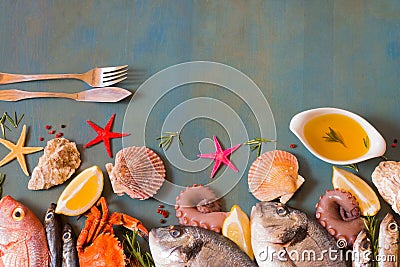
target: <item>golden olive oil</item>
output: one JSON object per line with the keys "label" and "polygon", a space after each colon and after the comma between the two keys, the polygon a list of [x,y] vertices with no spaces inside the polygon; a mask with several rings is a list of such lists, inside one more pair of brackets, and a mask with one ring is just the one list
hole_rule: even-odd
{"label": "golden olive oil", "polygon": [[339,114],[326,114],[314,118],[307,122],[304,127],[304,132],[305,138],[312,148],[320,155],[329,159],[341,161],[349,160],[357,158],[365,154],[369,149],[369,139],[367,133],[361,126],[361,125],[351,118],[347,116]]}

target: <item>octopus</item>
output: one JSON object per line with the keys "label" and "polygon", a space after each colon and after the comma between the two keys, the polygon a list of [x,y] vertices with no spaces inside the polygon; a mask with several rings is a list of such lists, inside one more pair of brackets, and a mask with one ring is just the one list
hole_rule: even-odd
{"label": "octopus", "polygon": [[228,216],[229,212],[221,212],[221,206],[214,192],[210,188],[195,184],[192,186],[188,187],[179,194],[176,198],[175,211],[176,209],[176,217],[178,218],[181,225],[190,226],[195,226],[211,230],[219,233],[221,231],[224,220]]}
{"label": "octopus", "polygon": [[400,190],[400,162],[390,161],[383,161],[377,166],[372,174],[372,181],[378,190],[380,194],[385,201],[390,204],[393,210],[398,214],[400,214],[400,196],[398,193]]}
{"label": "octopus", "polygon": [[72,176],[81,163],[80,154],[75,143],[63,138],[56,138],[47,142],[47,144],[44,150],[44,155],[40,157],[38,164],[34,169],[30,180],[28,184],[28,189],[35,190],[48,189],[56,185],[62,184]]}
{"label": "octopus", "polygon": [[361,213],[358,202],[355,197],[345,190],[337,189],[326,191],[325,195],[320,197],[320,201],[316,205],[316,217],[318,221],[338,242],[342,248],[347,247],[351,247],[356,239],[359,232],[365,228],[364,222],[360,217]]}

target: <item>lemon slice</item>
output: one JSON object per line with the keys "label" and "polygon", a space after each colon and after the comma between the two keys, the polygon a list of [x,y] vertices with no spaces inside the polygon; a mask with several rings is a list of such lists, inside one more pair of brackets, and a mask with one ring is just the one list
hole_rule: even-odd
{"label": "lemon slice", "polygon": [[379,200],[374,190],[362,179],[356,175],[348,171],[333,166],[332,184],[334,188],[343,189],[349,192],[356,198],[359,203],[360,210],[363,216],[372,216],[378,213],[381,208]]}
{"label": "lemon slice", "polygon": [[99,198],[102,192],[104,183],[103,173],[98,166],[93,166],[86,169],[76,176],[67,186],[61,194],[58,200],[55,212],[69,216],[76,216],[81,214],[85,212],[93,206]]}
{"label": "lemon slice", "polygon": [[238,205],[234,205],[231,209],[230,213],[224,221],[222,228],[222,234],[230,239],[234,242],[252,259],[254,259],[253,251],[251,246],[250,227],[250,222],[248,217],[246,213],[244,213]]}

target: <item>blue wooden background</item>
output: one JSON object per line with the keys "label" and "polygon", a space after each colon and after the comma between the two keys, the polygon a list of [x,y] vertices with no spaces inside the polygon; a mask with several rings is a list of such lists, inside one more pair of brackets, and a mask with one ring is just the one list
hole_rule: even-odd
{"label": "blue wooden background", "polygon": [[[400,148],[390,148],[392,140],[399,137],[400,31],[400,1],[347,0],[329,1],[107,1],[74,0],[70,1],[17,1],[0,1],[0,71],[15,73],[58,73],[83,72],[95,66],[129,65],[131,78],[119,85],[134,92],[149,76],[178,63],[199,60],[219,62],[234,67],[249,76],[261,89],[271,108],[276,124],[277,148],[290,151],[299,158],[300,173],[307,181],[288,204],[314,215],[314,206],[320,196],[331,187],[332,165],[322,162],[310,154],[287,128],[293,114],[307,109],[329,106],[347,109],[364,117],[380,131],[388,143],[386,157],[395,160],[400,159]],[[25,113],[23,123],[28,125],[27,146],[46,145],[37,139],[41,136],[50,139],[44,127],[47,123],[58,130],[63,123],[65,137],[76,142],[81,152],[83,161],[79,171],[94,164],[105,170],[104,164],[112,161],[108,157],[102,144],[86,149],[82,146],[96,135],[85,122],[88,118],[103,127],[113,112],[117,114],[113,129],[122,132],[124,115],[130,101],[126,99],[118,104],[82,103],[61,99],[40,99],[12,103],[0,102],[0,112]],[[182,101],[191,97],[202,95],[226,101],[244,120],[250,136],[257,137],[253,129],[256,124],[247,105],[215,86],[188,85],[185,90],[173,92],[154,108],[145,143],[165,158],[155,139],[160,133],[161,124],[167,113]],[[7,177],[2,189],[27,205],[42,218],[49,203],[56,201],[65,185],[46,191],[32,192],[27,189],[28,177],[24,176],[17,162],[13,161],[0,169]],[[160,225],[157,200],[140,201],[113,195],[107,175],[104,193],[113,211],[122,211],[142,219],[149,228]],[[216,133],[225,147],[230,147],[229,134],[219,125],[211,121],[201,120],[189,125],[182,135],[184,145],[182,149],[189,159],[196,159],[199,141]],[[1,85],[0,89],[16,88],[33,91],[55,91],[76,92],[90,87],[79,81],[64,80]],[[243,175],[242,180],[223,200],[223,208],[228,211],[233,204],[240,204],[247,213],[256,201],[248,192],[247,175]],[[212,166],[198,173],[181,173],[166,162],[169,177],[174,177],[176,183],[187,185],[194,183],[207,183]],[[374,159],[359,165],[359,175],[369,182],[371,173],[380,160]],[[26,156],[31,172],[41,153]],[[21,128],[6,134],[9,140],[16,141],[20,132]],[[113,140],[113,155],[122,147],[121,140]],[[171,214],[167,224],[176,223],[173,207],[167,206]],[[65,218],[79,228],[83,222]],[[0,146],[0,158],[9,151]],[[289,147],[290,143],[298,144],[294,150]],[[256,158],[252,153],[250,163]]]}

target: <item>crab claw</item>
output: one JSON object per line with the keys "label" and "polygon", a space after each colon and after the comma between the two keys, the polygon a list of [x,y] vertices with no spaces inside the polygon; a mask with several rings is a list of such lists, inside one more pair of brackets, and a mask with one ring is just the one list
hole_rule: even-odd
{"label": "crab claw", "polygon": [[121,225],[128,229],[135,231],[138,231],[138,234],[143,238],[147,239],[149,234],[148,230],[147,229],[140,220],[139,220],[128,215],[127,214],[114,212],[109,218],[109,223],[113,225]]}

